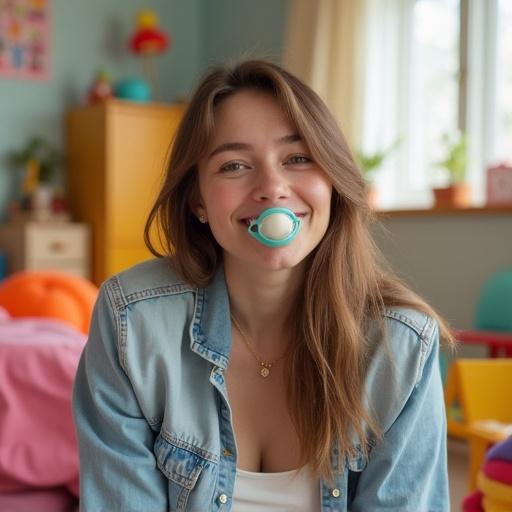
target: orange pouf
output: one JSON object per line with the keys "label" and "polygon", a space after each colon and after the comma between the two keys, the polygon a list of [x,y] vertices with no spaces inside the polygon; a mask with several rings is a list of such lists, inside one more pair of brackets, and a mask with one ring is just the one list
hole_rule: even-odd
{"label": "orange pouf", "polygon": [[83,333],[88,332],[93,307],[97,296],[98,290],[94,284],[84,278],[63,272],[53,271],[22,271],[14,274],[0,283],[0,306],[4,308],[14,317],[44,317],[58,319],[70,324]]}

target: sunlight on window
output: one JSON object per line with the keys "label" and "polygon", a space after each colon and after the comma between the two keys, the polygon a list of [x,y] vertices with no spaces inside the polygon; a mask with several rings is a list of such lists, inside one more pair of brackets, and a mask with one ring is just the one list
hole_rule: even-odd
{"label": "sunlight on window", "polygon": [[499,11],[497,41],[497,106],[496,111],[497,115],[496,140],[495,155],[498,160],[512,160],[512,2],[509,0],[501,0],[499,6]]}
{"label": "sunlight on window", "polygon": [[429,188],[430,184],[436,183],[436,163],[443,158],[441,138],[444,133],[453,133],[457,128],[458,96],[458,85],[459,9],[459,0],[418,0],[415,4],[413,15],[413,38],[411,57],[412,74],[411,79],[410,136],[410,153],[411,169],[415,171],[410,173],[411,187],[418,189]]}

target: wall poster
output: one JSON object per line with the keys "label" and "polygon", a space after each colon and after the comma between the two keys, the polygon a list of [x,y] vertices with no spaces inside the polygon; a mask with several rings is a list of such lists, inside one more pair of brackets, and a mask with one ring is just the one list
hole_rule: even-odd
{"label": "wall poster", "polygon": [[42,80],[46,80],[50,77],[51,51],[50,45],[51,23],[51,0],[0,0],[0,78],[4,77]]}

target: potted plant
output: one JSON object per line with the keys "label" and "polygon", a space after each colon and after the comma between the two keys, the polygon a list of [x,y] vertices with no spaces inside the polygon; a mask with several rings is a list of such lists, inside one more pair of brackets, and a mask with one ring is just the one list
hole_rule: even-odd
{"label": "potted plant", "polygon": [[437,187],[433,188],[434,200],[434,207],[438,209],[463,208],[471,205],[471,190],[469,184],[465,182],[466,177],[467,163],[467,137],[461,132],[452,135],[448,134],[443,135],[442,140],[445,150],[445,158],[437,163],[437,167],[441,169],[444,173],[444,177],[447,185],[443,187]]}
{"label": "potted plant", "polygon": [[368,199],[370,206],[374,207],[376,206],[377,196],[376,189],[374,185],[375,176],[377,172],[387,158],[401,143],[401,139],[397,139],[391,146],[384,150],[371,153],[364,153],[361,151],[356,151],[356,160],[368,185]]}
{"label": "potted plant", "polygon": [[19,205],[13,205],[14,212],[18,209],[35,214],[36,217],[49,217],[51,213],[56,178],[61,168],[63,159],[61,154],[58,150],[41,138],[33,136],[22,149],[10,152],[8,156],[9,162],[13,169],[22,169],[24,174],[21,187],[22,197]]}

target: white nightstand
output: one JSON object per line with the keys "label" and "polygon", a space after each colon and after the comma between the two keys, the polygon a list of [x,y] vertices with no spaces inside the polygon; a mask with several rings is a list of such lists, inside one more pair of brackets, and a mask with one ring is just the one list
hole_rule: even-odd
{"label": "white nightstand", "polygon": [[41,222],[29,221],[8,223],[0,225],[0,250],[6,253],[8,274],[20,270],[56,270],[69,272],[90,279],[90,229],[88,225],[83,223],[63,222]]}

